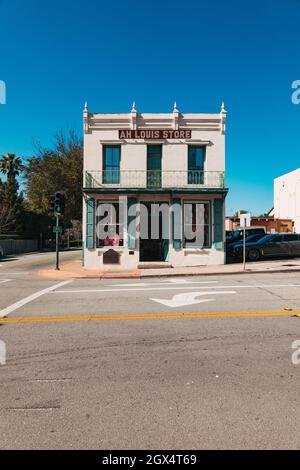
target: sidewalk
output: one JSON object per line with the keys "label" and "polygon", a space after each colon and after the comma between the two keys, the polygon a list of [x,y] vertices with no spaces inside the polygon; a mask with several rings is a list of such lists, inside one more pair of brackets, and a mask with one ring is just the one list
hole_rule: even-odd
{"label": "sidewalk", "polygon": [[140,270],[140,277],[167,276],[182,276],[187,275],[191,276],[198,275],[216,275],[221,274],[223,275],[230,274],[269,273],[276,272],[283,272],[300,271],[300,259],[287,259],[283,260],[261,261],[256,262],[246,263],[246,269],[243,270],[243,263],[236,263],[217,266],[207,266],[185,267],[180,267],[168,269],[144,269]]}
{"label": "sidewalk", "polygon": [[53,269],[46,269],[38,271],[36,275],[53,279],[83,279],[136,278],[144,278],[159,277],[176,276],[223,275],[259,273],[288,272],[300,272],[300,258],[295,259],[290,259],[254,262],[246,264],[246,269],[244,272],[242,263],[238,263],[216,266],[202,266],[152,269],[138,269],[125,271],[121,271],[114,267],[111,271],[91,270],[84,270],[81,265],[81,260],[63,262],[60,271]]}
{"label": "sidewalk", "polygon": [[100,270],[87,270],[82,267],[82,263],[81,259],[71,261],[61,262],[61,266],[59,271],[52,269],[45,269],[37,271],[35,275],[57,280],[64,279],[91,279],[114,278],[140,278],[140,273],[138,269],[134,270],[130,270],[126,271],[115,268],[109,271],[104,272]]}

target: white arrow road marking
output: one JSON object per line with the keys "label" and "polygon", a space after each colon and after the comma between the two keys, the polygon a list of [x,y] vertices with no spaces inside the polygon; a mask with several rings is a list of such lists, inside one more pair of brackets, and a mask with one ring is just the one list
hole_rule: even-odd
{"label": "white arrow road marking", "polygon": [[196,297],[207,295],[211,295],[232,294],[236,294],[236,291],[225,291],[217,292],[193,292],[178,294],[174,296],[171,300],[166,299],[150,298],[150,300],[157,302],[172,308],[179,307],[201,303],[206,302],[212,301],[215,299],[196,299]]}
{"label": "white arrow road marking", "polygon": [[0,284],[6,283],[12,281],[12,279],[1,279],[0,282]]}

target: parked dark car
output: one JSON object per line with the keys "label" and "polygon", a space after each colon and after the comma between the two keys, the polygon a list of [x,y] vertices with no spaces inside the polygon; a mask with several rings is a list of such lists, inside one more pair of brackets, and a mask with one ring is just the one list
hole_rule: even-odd
{"label": "parked dark car", "polygon": [[4,251],[2,247],[1,246],[0,244],[0,257],[1,259],[4,255]]}
{"label": "parked dark car", "polygon": [[[300,235],[294,233],[276,234],[269,234],[255,242],[246,242],[246,256],[249,261],[256,261],[261,258],[274,257],[295,257],[300,256]],[[243,243],[241,242],[233,247],[233,257],[241,257],[243,253]]]}
{"label": "parked dark car", "polygon": [[[252,243],[256,242],[267,235],[266,234],[264,231],[263,233],[261,233],[250,235],[247,237],[245,239],[246,244],[248,243]],[[243,239],[229,245],[227,253],[231,256],[233,255],[234,248],[237,246],[239,247],[241,243],[243,247]]]}
{"label": "parked dark car", "polygon": [[[226,246],[227,250],[229,250],[231,245],[234,243],[238,242],[243,239],[243,229],[240,229],[233,231],[227,235],[226,233]],[[259,235],[257,234],[265,235],[265,228],[261,227],[250,227],[245,230],[245,234],[247,238],[251,235]]]}

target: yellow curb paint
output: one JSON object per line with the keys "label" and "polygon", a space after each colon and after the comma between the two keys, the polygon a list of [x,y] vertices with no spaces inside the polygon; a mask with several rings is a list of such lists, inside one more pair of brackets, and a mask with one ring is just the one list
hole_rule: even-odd
{"label": "yellow curb paint", "polygon": [[160,313],[138,314],[120,314],[98,315],[49,316],[32,316],[22,317],[4,318],[0,319],[0,324],[10,324],[33,323],[52,323],[69,322],[92,321],[132,320],[163,319],[182,319],[205,318],[224,318],[257,317],[272,317],[285,316],[290,317],[291,315],[296,316],[300,316],[300,310],[294,310],[290,312],[284,311],[248,311],[226,312],[189,313]]}

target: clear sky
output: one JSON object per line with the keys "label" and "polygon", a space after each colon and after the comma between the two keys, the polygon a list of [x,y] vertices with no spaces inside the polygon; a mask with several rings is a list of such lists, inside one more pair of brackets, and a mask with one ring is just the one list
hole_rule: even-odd
{"label": "clear sky", "polygon": [[7,83],[7,105],[0,105],[0,154],[11,152],[27,158],[33,154],[36,140],[45,145],[51,144],[55,132],[61,128],[82,130],[82,112],[84,101],[88,100],[90,110],[96,112],[129,112],[134,99],[140,112],[171,112],[175,98],[181,112],[219,112],[222,99],[228,111],[227,138],[227,183],[230,189],[227,201],[227,214],[240,208],[248,209],[257,215],[270,209],[273,202],[273,178],[300,166],[300,105],[293,105],[291,99],[291,83],[300,78],[300,0],[213,0],[115,0],[111,1],[93,0],[0,0],[0,79]]}

